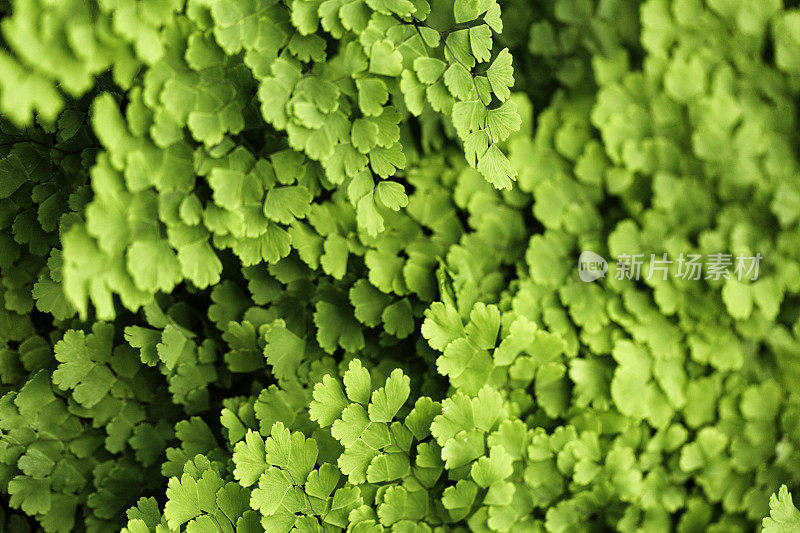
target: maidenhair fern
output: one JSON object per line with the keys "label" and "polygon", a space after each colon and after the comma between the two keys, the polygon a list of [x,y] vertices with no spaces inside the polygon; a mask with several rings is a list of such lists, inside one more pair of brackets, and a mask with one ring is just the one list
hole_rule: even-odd
{"label": "maidenhair fern", "polygon": [[[666,531],[715,533],[796,531],[800,517],[789,492],[800,486],[799,308],[800,278],[797,105],[800,13],[774,0],[577,0],[12,0],[0,3],[0,489],[0,531],[168,533],[374,533]],[[682,275],[688,257],[717,257],[716,270],[694,277]],[[760,270],[744,279],[721,260],[759,256]],[[592,282],[582,275],[584,251],[593,254]]]}

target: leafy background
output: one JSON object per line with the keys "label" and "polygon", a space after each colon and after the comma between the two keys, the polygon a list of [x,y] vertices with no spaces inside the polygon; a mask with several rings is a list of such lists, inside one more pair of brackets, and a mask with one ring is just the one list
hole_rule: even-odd
{"label": "leafy background", "polygon": [[[787,491],[800,483],[800,278],[797,97],[800,90],[800,10],[776,0],[432,0],[16,0],[0,3],[3,48],[0,52],[0,403],[0,530],[170,532],[397,532],[750,531],[761,526],[772,533],[800,530],[800,515]],[[586,248],[611,258],[623,253],[764,253],[759,280],[615,280],[613,263],[606,279],[587,285],[576,277],[576,256]]]}

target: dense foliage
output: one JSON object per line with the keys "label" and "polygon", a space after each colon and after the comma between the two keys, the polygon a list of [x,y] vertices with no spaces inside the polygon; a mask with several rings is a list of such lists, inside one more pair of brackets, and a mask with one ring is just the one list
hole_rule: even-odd
{"label": "dense foliage", "polygon": [[[0,531],[368,533],[663,531],[726,533],[799,531],[800,515],[788,491],[800,488],[800,114],[800,9],[774,0],[13,0],[0,3],[0,485]],[[606,277],[589,284],[578,276],[578,255],[588,249],[608,258],[650,253],[764,255],[758,279],[681,279],[675,274],[630,280],[612,260]]]}

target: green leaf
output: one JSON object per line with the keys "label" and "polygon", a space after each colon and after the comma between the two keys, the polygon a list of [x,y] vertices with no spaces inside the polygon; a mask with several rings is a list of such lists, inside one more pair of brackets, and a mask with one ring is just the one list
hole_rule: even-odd
{"label": "green leaf", "polygon": [[163,291],[168,293],[182,280],[182,270],[178,258],[165,240],[135,240],[128,249],[127,258],[127,266],[135,283],[139,289],[149,292]]}
{"label": "green leaf", "polygon": [[350,401],[366,405],[368,404],[372,391],[371,380],[369,371],[363,367],[361,363],[357,358],[349,363],[348,370],[344,373],[343,380],[347,396]]}
{"label": "green leaf", "polygon": [[465,329],[466,337],[480,349],[491,349],[495,347],[500,325],[500,313],[497,307],[493,305],[486,305],[479,302],[473,308],[470,313],[470,320]]}
{"label": "green leaf", "polygon": [[478,162],[477,169],[484,177],[488,181],[497,189],[512,189],[512,182],[516,179],[517,171],[513,169],[508,159],[497,146],[493,144]]}
{"label": "green leaf", "polygon": [[235,479],[241,483],[244,487],[248,487],[254,484],[266,470],[268,466],[266,459],[265,443],[261,436],[252,430],[248,430],[244,441],[238,442],[234,448],[233,459],[235,466],[233,473]]}
{"label": "green leaf", "polygon": [[367,481],[370,483],[382,483],[389,482],[400,479],[410,474],[410,466],[408,458],[405,454],[399,453],[383,453],[372,459],[367,469]]}
{"label": "green leaf", "polygon": [[479,100],[472,100],[471,101],[457,102],[454,104],[452,112],[452,120],[458,134],[463,140],[470,132],[484,129],[486,125],[487,109]]}
{"label": "green leaf", "polygon": [[369,22],[372,11],[365,2],[351,2],[343,5],[340,9],[340,14],[343,26],[349,30],[361,33]]}
{"label": "green leaf", "polygon": [[472,480],[459,480],[455,485],[447,487],[443,493],[442,498],[442,503],[449,513],[452,520],[457,521],[461,520],[468,515],[477,494],[478,488]]}
{"label": "green leaf", "polygon": [[178,249],[178,258],[183,274],[197,287],[202,289],[215,284],[219,282],[222,269],[221,261],[208,243],[202,240],[180,246]]}
{"label": "green leaf", "polygon": [[378,514],[381,524],[388,526],[400,521],[402,519],[417,521],[423,518],[428,511],[428,495],[426,491],[419,491],[409,492],[405,488],[398,486],[390,486],[383,495],[383,502],[378,509]]}
{"label": "green leaf", "polygon": [[338,483],[340,475],[338,470],[332,465],[328,463],[324,463],[318,470],[314,470],[309,475],[305,487],[305,492],[310,496],[321,499],[326,499],[333,493]]}
{"label": "green leaf", "polygon": [[689,56],[691,57],[679,56],[672,59],[664,75],[664,89],[666,93],[675,99],[680,102],[687,102],[705,92],[705,87],[707,80],[706,69],[700,57],[696,55]]}
{"label": "green leaf", "polygon": [[468,100],[473,96],[474,87],[472,75],[465,67],[455,61],[447,69],[444,75],[444,81],[447,87],[453,96],[460,100]]}
{"label": "green leaf", "polygon": [[386,306],[391,302],[391,298],[373,286],[366,280],[363,279],[356,282],[349,292],[349,298],[351,303],[355,309],[355,317],[362,323],[371,327],[377,326],[381,321],[381,315]]}
{"label": "green leaf", "polygon": [[8,491],[11,496],[10,501],[11,506],[22,509],[26,513],[32,515],[48,513],[52,506],[52,494],[50,488],[50,484],[47,479],[36,479],[21,475],[11,479],[8,483]]}
{"label": "green leaf", "polygon": [[494,32],[498,33],[502,33],[503,29],[503,24],[501,16],[501,9],[498,3],[496,1],[490,3],[487,10],[486,14],[484,16],[484,20],[491,28]]}
{"label": "green leaf", "polygon": [[68,301],[64,292],[61,284],[54,281],[48,276],[44,275],[40,275],[39,281],[33,286],[32,295],[36,302],[36,308],[40,311],[52,314],[58,320],[63,320],[75,315],[76,311],[72,304]]}
{"label": "green leaf", "polygon": [[502,398],[496,390],[487,385],[479,391],[477,397],[471,398],[460,392],[442,401],[442,413],[436,417],[431,425],[431,433],[442,446],[462,431],[470,431],[477,429],[484,432],[491,430],[499,419],[505,417]]}
{"label": "green leaf", "polygon": [[291,16],[292,24],[304,35],[308,35],[314,33],[317,29],[319,22],[318,9],[319,3],[311,0],[292,0]]}
{"label": "green leaf", "polygon": [[319,76],[309,76],[301,79],[298,85],[298,91],[305,96],[323,113],[327,115],[332,113],[338,109],[340,92],[337,86],[333,83]]}
{"label": "green leaf", "polygon": [[396,143],[389,148],[378,147],[371,150],[369,154],[370,164],[374,172],[384,179],[395,174],[396,170],[405,168],[406,164],[406,157],[401,148],[400,144]]}
{"label": "green leaf", "polygon": [[412,410],[406,418],[404,423],[418,441],[421,441],[430,435],[430,426],[435,416],[441,413],[441,405],[427,397],[423,396],[417,400]]}
{"label": "green leaf", "polygon": [[105,398],[117,381],[116,377],[106,365],[99,363],[110,358],[111,347],[109,342],[107,346],[102,346],[110,339],[101,340],[108,333],[113,333],[113,329],[106,328],[102,330],[98,328],[95,333],[85,337],[83,332],[70,330],[65,334],[63,339],[56,344],[54,349],[55,357],[60,363],[57,369],[52,374],[53,383],[63,389],[74,389],[73,394],[74,400],[88,408],[92,407]]}
{"label": "green leaf", "polygon": [[351,203],[357,204],[360,199],[367,195],[371,195],[374,189],[374,178],[370,170],[364,169],[354,176],[347,187],[347,193]]}
{"label": "green leaf", "polygon": [[318,449],[315,439],[307,438],[300,432],[292,432],[280,422],[276,422],[272,427],[270,436],[266,440],[265,444],[267,463],[287,471],[295,484],[300,484],[305,482],[309,474],[314,468],[318,454]]}
{"label": "green leaf", "polygon": [[370,59],[370,64],[369,68],[370,72],[377,74],[391,77],[400,76],[403,69],[403,58],[401,52],[395,49],[390,40],[380,40],[373,43],[369,53]]}
{"label": "green leaf", "polygon": [[[350,404],[340,413],[340,417],[333,425],[331,429],[331,433],[333,437],[340,441],[346,450],[350,448],[361,439],[367,438],[374,439],[379,442],[383,439],[388,445],[388,429],[386,425],[373,424],[369,419],[366,411],[360,404]],[[387,438],[381,439],[382,435]]]}
{"label": "green leaf", "polygon": [[504,480],[513,473],[513,457],[506,452],[502,447],[491,447],[488,457],[480,457],[472,466],[470,472],[472,477],[481,488],[486,488],[498,481]]}
{"label": "green leaf", "polygon": [[753,307],[753,298],[751,285],[743,283],[733,278],[726,280],[722,292],[722,298],[727,308],[730,315],[738,319],[747,319],[751,314]]}
{"label": "green leaf", "polygon": [[492,360],[488,353],[480,349],[466,339],[460,337],[447,345],[442,356],[437,359],[437,368],[441,374],[448,376],[454,387],[467,393],[475,393],[484,385],[494,367]]}
{"label": "green leaf", "polygon": [[416,11],[415,5],[409,0],[366,0],[367,5],[377,12],[389,15],[395,13],[403,17],[409,16]]}
{"label": "green leaf", "polygon": [[265,344],[263,352],[267,362],[272,368],[273,375],[280,380],[289,380],[295,377],[297,369],[302,361],[306,350],[306,342],[286,328],[284,324],[277,323],[272,325],[264,336]]}
{"label": "green leaf", "polygon": [[407,108],[413,115],[417,116],[421,115],[424,109],[426,99],[425,86],[420,82],[415,74],[409,70],[404,70],[402,74],[400,85],[401,90],[404,96],[404,100]]}
{"label": "green leaf", "polygon": [[28,180],[28,173],[19,157],[16,153],[12,153],[0,160],[0,198],[7,198],[13,194],[16,190]]}
{"label": "green leaf", "polygon": [[194,70],[199,71],[208,68],[219,66],[224,62],[225,54],[223,50],[218,47],[214,41],[196,33],[189,36],[187,49],[185,55],[187,64]]}
{"label": "green leaf", "polygon": [[494,93],[501,101],[507,100],[510,95],[509,87],[513,86],[514,82],[512,61],[512,57],[508,49],[504,48],[497,56],[487,70],[486,75]]}
{"label": "green leaf", "polygon": [[441,79],[434,84],[427,87],[425,93],[428,101],[432,109],[437,112],[446,115],[450,115],[452,112],[452,108],[455,102],[455,100]]}
{"label": "green leaf", "polygon": [[63,106],[64,101],[52,78],[38,73],[17,63],[9,54],[4,52],[0,57],[0,83],[2,87],[2,99],[0,103],[4,113],[8,115],[13,122],[21,126],[30,122],[35,111],[41,114],[46,121],[51,122],[56,119]]}
{"label": "green leaf", "polygon": [[440,33],[436,30],[430,27],[422,26],[418,28],[421,36],[427,46],[431,48],[437,48],[441,42]]}
{"label": "green leaf", "polygon": [[470,166],[475,167],[477,166],[477,162],[481,159],[488,149],[489,145],[489,135],[486,129],[469,133],[464,141],[464,150],[466,158]]}
{"label": "green leaf", "polygon": [[522,122],[517,112],[516,106],[513,101],[509,100],[502,104],[499,108],[489,110],[487,114],[487,130],[493,143],[505,141],[513,132],[519,131]]}
{"label": "green leaf", "polygon": [[320,258],[320,263],[324,272],[337,279],[342,279],[347,270],[347,263],[349,252],[349,246],[346,239],[336,234],[332,234],[325,240],[324,247],[325,252]]}
{"label": "green leaf", "polygon": [[402,185],[392,181],[383,181],[377,184],[375,192],[375,198],[382,205],[394,211],[398,211],[408,205],[408,198]]}
{"label": "green leaf", "polygon": [[371,402],[369,406],[369,417],[371,421],[388,423],[392,421],[399,410],[405,403],[410,393],[410,378],[404,375],[401,369],[395,369],[387,380],[384,386],[373,392]]}
{"label": "green leaf", "polygon": [[762,520],[763,533],[789,533],[797,530],[800,526],[800,513],[794,505],[791,495],[785,485],[782,485],[777,494],[772,494],[769,501],[770,515]]}
{"label": "green leaf", "polygon": [[305,158],[303,154],[290,150],[280,150],[269,155],[277,179],[282,184],[287,185],[301,179],[304,175],[306,171]]}
{"label": "green leaf", "polygon": [[317,328],[317,340],[322,348],[329,353],[333,353],[338,345],[351,352],[356,352],[364,347],[364,338],[362,330],[352,316],[351,312],[329,302],[321,301],[316,304],[316,310],[313,318]]}
{"label": "green leaf", "polygon": [[168,500],[164,509],[164,515],[170,528],[176,529],[182,524],[200,515],[201,512],[215,512],[217,508],[216,503],[216,493],[224,483],[214,471],[205,471],[200,479],[196,480],[188,474],[183,474],[181,478],[173,477],[169,481],[166,493]]}
{"label": "green leaf", "polygon": [[360,199],[357,204],[357,217],[358,225],[366,230],[368,234],[374,237],[383,231],[384,227],[383,219],[375,207],[373,197],[373,193],[369,192]]}
{"label": "green leaf", "polygon": [[441,302],[436,302],[426,310],[425,314],[426,318],[421,327],[421,333],[428,341],[431,347],[437,350],[441,351],[451,342],[465,335],[464,327],[460,317],[456,309],[449,305]]}
{"label": "green leaf", "polygon": [[435,83],[442,75],[447,67],[446,63],[442,60],[430,57],[419,57],[414,60],[413,67],[420,81],[429,85]]}
{"label": "green leaf", "polygon": [[455,61],[462,64],[465,68],[470,69],[475,66],[475,59],[472,53],[469,41],[469,29],[459,29],[449,33],[445,39],[445,60],[448,62]]}
{"label": "green leaf", "polygon": [[483,25],[471,27],[469,30],[469,36],[472,53],[479,63],[487,61],[491,58],[492,40],[492,32],[489,26]]}
{"label": "green leaf", "polygon": [[340,441],[345,450],[338,460],[339,467],[343,473],[347,475],[351,484],[363,483],[366,479],[366,469],[373,458],[379,454],[381,450],[392,442],[387,424],[371,422],[362,406],[358,404],[352,404],[342,412],[342,418],[336,421],[331,429],[332,436]]}
{"label": "green leaf", "polygon": [[362,153],[366,154],[376,146],[378,142],[379,128],[377,124],[364,118],[360,118],[353,121],[351,132],[351,141],[353,146]]}
{"label": "green leaf", "polygon": [[360,108],[365,116],[378,116],[382,113],[383,107],[388,98],[388,90],[386,85],[382,80],[375,78],[364,78],[356,81],[356,85],[358,90],[358,100]]}
{"label": "green leaf", "polygon": [[258,487],[251,492],[250,506],[260,511],[262,515],[269,517],[274,515],[280,510],[292,514],[305,508],[305,500],[301,488],[295,485],[289,473],[278,468],[269,467],[259,480]]}
{"label": "green leaf", "polygon": [[314,386],[313,395],[313,400],[309,406],[309,415],[311,419],[319,423],[320,426],[325,427],[330,425],[341,416],[342,412],[349,404],[338,381],[326,374],[322,380]]}
{"label": "green leaf", "polygon": [[454,5],[454,16],[456,24],[472,21],[476,19],[487,10],[490,2],[486,0],[455,0]]}
{"label": "green leaf", "polygon": [[216,167],[211,172],[207,180],[214,192],[214,202],[225,209],[234,210],[254,199],[260,200],[263,194],[263,188],[254,176],[237,169],[228,169]]}
{"label": "green leaf", "polygon": [[267,194],[263,209],[266,217],[277,222],[284,224],[290,224],[297,219],[305,218],[310,211],[313,197],[309,191],[303,186],[286,186],[284,187],[277,187],[269,190]]}
{"label": "green leaf", "polygon": [[406,297],[385,308],[381,316],[386,332],[399,338],[404,338],[411,334],[414,328],[414,317],[410,302]]}

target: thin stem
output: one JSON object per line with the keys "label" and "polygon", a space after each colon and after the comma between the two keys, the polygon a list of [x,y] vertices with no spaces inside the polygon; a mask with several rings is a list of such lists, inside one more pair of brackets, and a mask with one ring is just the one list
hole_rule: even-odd
{"label": "thin stem", "polygon": [[303,486],[299,485],[294,479],[291,473],[288,468],[285,470],[281,469],[288,475],[293,486],[297,487],[303,494],[305,498],[306,502],[307,508],[311,515],[314,515],[315,511],[308,495],[305,490]]}
{"label": "thin stem", "polygon": [[387,424],[392,440],[395,446],[399,449],[405,454],[409,461],[410,475],[421,487],[427,487],[415,474],[413,470],[413,465],[410,453],[404,449],[400,446],[392,427],[391,424]]}
{"label": "thin stem", "polygon": [[[210,514],[206,515],[209,516],[214,523],[214,524],[217,528],[219,532],[221,532],[225,531],[221,526],[216,517]],[[232,527],[234,526],[232,522],[223,513],[227,521],[231,526]]]}
{"label": "thin stem", "polygon": [[83,150],[68,150],[31,138],[26,128],[26,136],[21,140],[11,141],[3,143],[0,143],[0,147],[23,143],[27,142],[45,147],[51,149],[58,151],[65,154],[72,154],[79,153]]}
{"label": "thin stem", "polygon": [[488,105],[484,102],[480,94],[477,84],[475,75],[472,72],[458,57],[456,57],[446,40],[443,40],[444,45],[447,50],[451,55],[461,66],[467,70],[471,77],[478,99],[485,108],[488,109]]}
{"label": "thin stem", "polygon": [[258,93],[258,87],[256,87],[252,92],[243,108],[245,108],[249,107],[249,106],[252,102]]}
{"label": "thin stem", "polygon": [[[420,25],[437,32],[446,49],[454,60],[468,72],[472,80],[478,99],[483,106],[488,110],[488,105],[483,100],[477,85],[476,78],[472,72],[455,54],[447,42],[446,39],[450,32],[456,31],[456,27],[452,28],[445,33],[432,27],[423,21],[414,18],[413,26],[425,46],[428,47],[419,29]],[[464,29],[467,27],[474,27],[472,26],[468,26],[458,29]]]}

